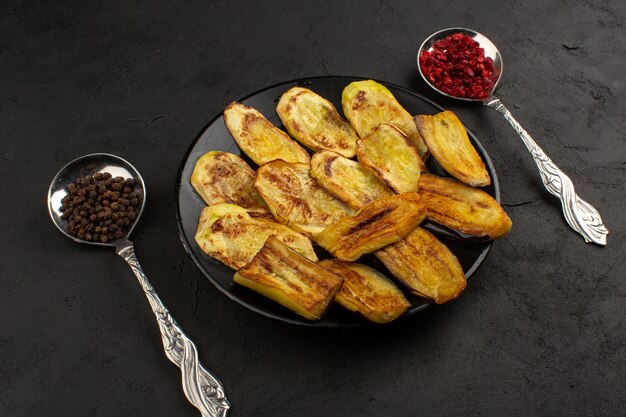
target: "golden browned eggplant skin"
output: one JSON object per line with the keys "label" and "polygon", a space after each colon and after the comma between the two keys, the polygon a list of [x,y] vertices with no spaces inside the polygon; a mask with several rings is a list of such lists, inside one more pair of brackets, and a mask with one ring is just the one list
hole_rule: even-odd
{"label": "golden browned eggplant skin", "polygon": [[234,269],[238,269],[248,263],[261,248],[266,239],[270,236],[275,237],[313,261],[317,260],[311,241],[306,237],[291,229],[270,219],[270,214],[260,215],[238,206],[221,203],[204,208],[200,217],[195,239],[200,248],[207,254]]}
{"label": "golden browned eggplant skin", "polygon": [[375,323],[388,323],[403,315],[411,305],[402,292],[392,281],[374,269],[365,265],[341,261],[334,259],[329,259],[318,262],[321,266],[331,271],[344,279],[344,283],[335,297],[336,301],[346,309],[359,313],[369,320]]}
{"label": "golden browned eggplant skin", "polygon": [[383,180],[387,185],[398,193],[417,191],[418,187],[418,180],[421,172],[426,170],[424,163],[416,150],[409,142],[405,135],[393,125],[386,123],[381,123],[366,137],[357,141],[357,157],[360,162]]}
{"label": "golden browned eggplant skin", "polygon": [[332,103],[308,89],[299,87],[293,87],[283,94],[277,106],[276,110],[284,126],[294,139],[313,151],[330,150],[349,158],[354,156],[356,143],[359,137],[350,123],[341,117]]}
{"label": "golden browned eggplant skin", "polygon": [[269,209],[254,187],[255,173],[246,162],[236,155],[227,152],[211,151],[198,158],[190,179],[191,184],[207,205],[222,203],[235,204],[251,210],[268,213]]}
{"label": "golden browned eggplant skin", "polygon": [[316,242],[340,260],[347,261],[354,261],[364,254],[373,252],[385,246],[401,240],[406,236],[425,219],[427,210],[417,193],[411,192],[382,198],[364,206],[352,216],[346,216],[313,237]]}
{"label": "golden browned eggplant skin", "polygon": [[274,160],[279,159],[289,162],[302,162],[307,163],[311,160],[308,152],[304,149],[286,133],[275,126],[259,112],[253,108],[237,102],[232,102],[225,108],[223,116],[225,124],[242,151],[259,166]]}
{"label": "golden browned eggplant skin", "polygon": [[466,287],[466,280],[461,266],[458,260],[452,252],[429,232],[418,226],[407,238],[386,247],[376,252],[375,256],[382,261],[389,271],[412,290],[416,294],[433,300],[438,304],[442,304],[459,296]]}
{"label": "golden browned eggplant skin", "polygon": [[275,218],[280,222],[286,224],[293,229],[308,235],[320,232],[344,216],[354,211],[322,188],[310,174],[310,165],[301,163],[288,163],[280,160],[276,160],[264,165],[258,169],[255,186],[266,202]]}
{"label": "golden browned eggplant skin", "polygon": [[471,187],[454,179],[440,177],[430,174],[423,174],[419,181],[419,193],[428,208],[428,219],[454,230],[470,236],[487,238],[491,240],[498,238],[507,234],[511,228],[512,222],[500,205],[494,198],[482,190]]}
{"label": "golden browned eggplant skin", "polygon": [[259,293],[281,304],[309,320],[318,320],[324,314],[343,282],[342,278],[297,253],[275,238],[270,237],[250,263],[241,268],[234,276],[234,281]]}
{"label": "golden browned eggplant skin", "polygon": [[395,194],[380,178],[360,163],[349,159],[330,151],[321,151],[314,154],[311,160],[311,174],[323,188],[353,209],[357,209],[384,196]]}
{"label": "golden browned eggplant skin", "polygon": [[419,115],[415,117],[415,122],[423,139],[426,143],[432,155],[437,161],[450,175],[463,182],[472,186],[485,186],[491,184],[491,179],[483,161],[469,140],[466,129],[455,114],[449,110],[433,115]]}
{"label": "golden browned eggplant skin", "polygon": [[342,92],[342,105],[344,114],[354,127],[361,138],[368,136],[381,123],[390,123],[400,129],[409,139],[411,143],[417,150],[421,158],[427,160],[429,152],[418,131],[412,116],[402,107],[393,95],[384,85],[372,80],[364,80],[350,83]]}

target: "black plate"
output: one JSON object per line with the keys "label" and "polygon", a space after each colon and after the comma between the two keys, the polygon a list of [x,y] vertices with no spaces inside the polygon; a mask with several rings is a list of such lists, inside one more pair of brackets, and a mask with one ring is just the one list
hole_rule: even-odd
{"label": "black plate", "polygon": [[[332,306],[327,315],[317,322],[310,322],[272,301],[247,289],[234,284],[232,279],[234,271],[203,253],[195,242],[194,238],[200,213],[205,204],[195,192],[189,182],[195,164],[199,157],[210,150],[230,152],[242,156],[254,170],[257,166],[241,152],[233,138],[225,127],[222,113],[213,118],[192,143],[183,159],[177,178],[177,220],[183,245],[195,263],[207,278],[221,291],[233,300],[250,309],[265,316],[294,324],[324,327],[354,327],[369,324],[366,320],[337,306]],[[346,84],[363,78],[339,76],[328,76],[289,81],[260,90],[238,101],[257,109],[274,124],[284,129],[275,111],[276,106],[282,94],[293,86],[303,86],[330,100],[341,113],[341,95]],[[443,240],[458,258],[468,278],[473,274],[484,259],[491,246],[491,242],[459,242],[449,239]],[[421,96],[404,88],[385,82],[379,81],[390,89],[400,103],[412,114],[434,114],[444,110],[440,106]],[[476,137],[468,131],[471,140],[484,161],[492,179],[492,185],[483,189],[499,201],[499,192],[497,176],[490,158]],[[408,296],[413,305],[406,315],[411,315],[426,308],[429,304],[424,299]],[[373,256],[364,256],[358,262],[369,264],[391,276]],[[429,158],[427,165],[431,172],[440,175],[447,176],[433,159]],[[324,256],[320,250],[319,255]]]}

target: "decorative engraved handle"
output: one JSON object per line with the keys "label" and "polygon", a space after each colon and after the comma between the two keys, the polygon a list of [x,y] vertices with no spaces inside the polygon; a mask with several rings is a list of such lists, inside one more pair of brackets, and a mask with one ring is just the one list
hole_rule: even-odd
{"label": "decorative engraved handle", "polygon": [[565,219],[571,227],[582,235],[587,243],[591,242],[601,245],[606,245],[608,230],[603,223],[600,214],[592,205],[582,199],[576,194],[573,183],[567,175],[559,169],[515,119],[498,97],[492,97],[483,104],[500,112],[516,131],[532,155],[541,175],[545,188],[552,194],[560,198]]}
{"label": "decorative engraved handle", "polygon": [[216,378],[199,363],[196,346],[182,330],[170,314],[157,295],[141,268],[135,255],[132,242],[126,240],[116,247],[117,253],[128,263],[138,279],[145,293],[155,315],[160,329],[165,352],[170,361],[177,365],[181,369],[183,390],[187,398],[194,406],[200,410],[203,417],[226,417],[230,405],[225,396],[224,389],[220,381]]}

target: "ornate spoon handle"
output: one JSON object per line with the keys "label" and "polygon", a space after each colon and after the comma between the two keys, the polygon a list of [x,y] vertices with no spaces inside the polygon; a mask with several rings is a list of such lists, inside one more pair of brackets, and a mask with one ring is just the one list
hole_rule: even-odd
{"label": "ornate spoon handle", "polygon": [[196,346],[183,331],[172,317],[156,293],[142,270],[135,254],[132,242],[126,241],[116,247],[117,253],[126,260],[138,279],[145,293],[155,315],[160,329],[165,352],[170,361],[181,369],[183,390],[187,398],[201,413],[203,417],[226,417],[230,405],[225,396],[224,388],[220,381],[208,371],[199,363]]}
{"label": "ornate spoon handle", "polygon": [[550,159],[531,137],[514,118],[498,97],[492,97],[483,104],[500,112],[516,131],[532,155],[541,175],[545,188],[552,194],[560,198],[565,219],[571,227],[582,235],[587,243],[591,242],[601,245],[606,245],[608,230],[603,223],[600,215],[594,207],[576,194],[573,183],[567,175],[557,167],[555,163]]}

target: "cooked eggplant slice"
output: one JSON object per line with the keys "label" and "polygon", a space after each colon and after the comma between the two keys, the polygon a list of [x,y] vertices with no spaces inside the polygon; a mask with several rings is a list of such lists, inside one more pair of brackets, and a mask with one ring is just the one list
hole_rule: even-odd
{"label": "cooked eggplant slice", "polygon": [[366,137],[357,141],[357,155],[359,162],[376,174],[390,187],[399,193],[417,191],[420,172],[427,170],[416,149],[409,142],[406,136],[392,124],[381,123]]}
{"label": "cooked eggplant slice", "polygon": [[210,151],[199,158],[191,175],[190,182],[196,191],[208,205],[220,203],[229,203],[238,205],[247,209],[268,213],[268,207],[254,187],[255,173],[246,162],[236,155],[230,153],[215,151]]}
{"label": "cooked eggplant slice", "polygon": [[255,186],[269,206],[271,212],[278,221],[286,224],[296,230],[308,235],[320,232],[344,216],[354,211],[322,188],[310,174],[310,165],[302,163],[289,163],[277,160],[258,168]]}
{"label": "cooked eggplant slice", "polygon": [[419,115],[415,117],[416,124],[421,135],[432,155],[437,161],[450,175],[463,182],[472,186],[485,186],[491,184],[491,179],[483,161],[471,143],[465,128],[456,115],[450,111],[446,111],[433,115]]}
{"label": "cooked eggplant slice", "polygon": [[357,134],[349,122],[341,117],[332,103],[308,89],[299,87],[294,87],[283,94],[277,106],[276,110],[283,124],[292,137],[305,146],[313,151],[330,150],[349,158],[355,156],[355,145],[358,138]]}
{"label": "cooked eggplant slice", "polygon": [[311,174],[323,188],[353,209],[357,209],[384,196],[393,195],[393,191],[376,175],[360,163],[349,159],[330,151],[321,151],[314,154],[311,160]]}
{"label": "cooked eggplant slice", "polygon": [[279,159],[289,162],[310,162],[310,157],[306,150],[304,149],[286,133],[276,127],[259,112],[253,108],[234,101],[224,109],[224,120],[225,124],[242,151],[252,159],[257,165],[262,165],[273,160]]}
{"label": "cooked eggplant slice", "polygon": [[421,202],[418,194],[412,192],[382,198],[364,206],[353,215],[344,217],[313,237],[316,242],[340,260],[347,261],[354,261],[364,254],[373,252],[385,246],[401,240],[406,236],[425,219],[427,210],[425,205]]}
{"label": "cooked eggplant slice", "polygon": [[317,258],[310,240],[299,233],[269,218],[250,211],[236,205],[222,203],[206,207],[202,211],[195,237],[196,242],[205,253],[234,269],[238,269],[247,264],[261,248],[266,239],[270,236],[274,236],[307,258],[316,262]]}
{"label": "cooked eggplant slice", "polygon": [[418,227],[406,238],[392,245],[386,247],[376,252],[375,256],[382,261],[389,271],[397,278],[409,287],[416,294],[433,300],[438,304],[442,304],[459,296],[466,286],[466,281],[463,270],[457,258],[447,247],[430,233],[422,228]]}
{"label": "cooked eggplant slice", "polygon": [[422,174],[419,181],[419,193],[428,208],[428,218],[433,221],[448,228],[470,236],[479,237],[491,240],[504,236],[511,229],[512,223],[510,219],[496,200],[484,191],[464,184],[454,179],[440,177],[430,174]]}
{"label": "cooked eggplant slice", "polygon": [[318,320],[326,311],[343,282],[342,278],[306,258],[294,251],[277,239],[269,237],[261,249],[248,264],[241,268],[234,276],[234,281],[259,293],[277,302],[309,320]]}
{"label": "cooked eggplant slice", "polygon": [[344,88],[342,95],[342,105],[344,114],[354,127],[361,138],[368,136],[381,123],[389,123],[399,128],[408,138],[410,142],[417,150],[422,159],[427,159],[429,152],[418,131],[412,116],[401,106],[391,92],[384,85],[372,80],[355,81]]}
{"label": "cooked eggplant slice", "polygon": [[381,324],[390,322],[401,316],[411,305],[402,292],[392,281],[371,267],[360,264],[339,261],[335,259],[326,259],[318,264],[343,278],[344,282],[335,299],[338,303],[348,310],[359,313],[372,322]]}

